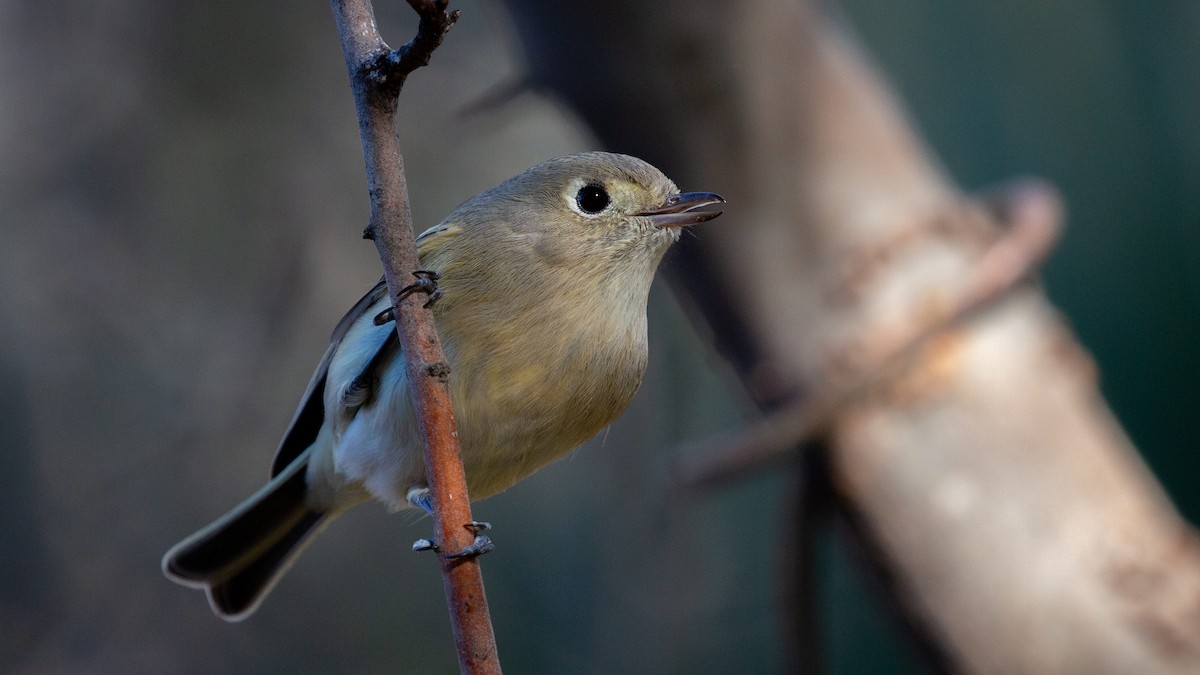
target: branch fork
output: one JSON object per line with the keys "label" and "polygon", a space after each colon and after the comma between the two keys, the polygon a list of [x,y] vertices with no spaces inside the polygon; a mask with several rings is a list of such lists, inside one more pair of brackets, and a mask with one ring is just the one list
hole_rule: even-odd
{"label": "branch fork", "polygon": [[433,52],[441,44],[450,28],[461,16],[461,11],[456,9],[447,13],[448,0],[410,0],[409,4],[418,14],[420,18],[417,35],[399,49],[391,50],[381,42],[382,48],[370,59],[362,63],[355,75],[371,84],[377,95],[394,104],[409,74],[419,68],[429,64]]}

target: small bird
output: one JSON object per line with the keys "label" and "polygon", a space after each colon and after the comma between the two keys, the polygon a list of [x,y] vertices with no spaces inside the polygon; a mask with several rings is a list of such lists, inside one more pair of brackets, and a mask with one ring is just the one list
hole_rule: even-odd
{"label": "small bird", "polygon": [[[418,253],[426,282],[436,279],[435,323],[452,373],[450,383],[470,497],[480,499],[499,493],[575,448],[610,423],[624,410],[641,384],[647,362],[647,297],[656,268],[684,227],[716,218],[721,212],[698,209],[725,201],[714,193],[680,192],[673,182],[647,162],[625,155],[591,152],[548,160],[463,203],[443,221],[417,237]],[[177,583],[205,589],[213,611],[224,620],[237,621],[249,616],[315,535],[351,507],[376,498],[392,510],[419,508],[431,512],[420,433],[394,328],[388,321],[392,309],[386,286],[381,280],[340,321],[273,459],[270,482],[236,508],[170,549],[162,561],[163,572]]]}

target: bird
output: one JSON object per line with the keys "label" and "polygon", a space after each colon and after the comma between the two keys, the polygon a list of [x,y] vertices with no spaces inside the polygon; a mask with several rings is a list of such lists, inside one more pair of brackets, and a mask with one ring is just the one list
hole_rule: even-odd
{"label": "bird", "polygon": [[[433,293],[431,311],[451,371],[450,386],[469,493],[473,501],[497,494],[571,451],[618,418],[638,390],[647,366],[647,297],[658,265],[684,228],[716,218],[722,212],[705,208],[726,201],[714,192],[682,192],[658,169],[634,156],[588,151],[548,160],[468,200],[417,238],[423,288]],[[338,324],[276,452],[267,484],[235,508],[168,550],[161,565],[169,580],[205,590],[213,613],[230,622],[250,616],[316,534],[353,506],[378,499],[390,510],[419,509],[432,513],[419,428],[394,327],[388,322],[394,310],[382,279],[351,308]]]}

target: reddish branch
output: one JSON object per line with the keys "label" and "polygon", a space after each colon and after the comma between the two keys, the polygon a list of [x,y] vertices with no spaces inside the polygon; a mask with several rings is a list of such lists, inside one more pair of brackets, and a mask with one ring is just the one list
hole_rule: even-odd
{"label": "reddish branch", "polygon": [[[425,64],[459,14],[446,12],[447,1],[408,0],[420,17],[418,33],[410,43],[392,51],[379,35],[370,0],[331,0],[332,7],[342,43],[356,105],[371,201],[371,219],[365,235],[375,241],[394,306],[397,329],[424,439],[424,453],[435,516],[436,536],[442,551],[460,551],[474,542],[474,535],[463,526],[473,522],[448,384],[449,368],[438,339],[431,312],[424,308],[425,297],[417,293],[401,298],[398,292],[408,285],[419,265],[401,153],[395,127],[397,97],[408,74]],[[501,673],[478,560],[442,558],[441,569],[462,673]]]}

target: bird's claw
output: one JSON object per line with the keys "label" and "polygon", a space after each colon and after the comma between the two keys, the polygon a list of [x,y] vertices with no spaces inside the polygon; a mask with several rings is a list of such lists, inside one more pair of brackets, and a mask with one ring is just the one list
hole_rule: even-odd
{"label": "bird's claw", "polygon": [[[423,304],[423,308],[430,308],[442,297],[443,291],[438,287],[437,280],[441,278],[438,272],[430,270],[418,270],[412,273],[417,278],[416,282],[405,287],[398,293],[397,302],[417,292],[423,292],[429,296],[427,301]],[[374,325],[381,326],[395,320],[395,306],[384,309],[373,318]]]}
{"label": "bird's claw", "polygon": [[374,317],[373,322],[375,326],[381,326],[395,320],[395,312],[394,307],[388,307]]}
{"label": "bird's claw", "polygon": [[491,539],[482,533],[491,529],[491,523],[480,521],[473,521],[463,526],[474,535],[473,543],[456,553],[443,556],[448,559],[468,559],[477,557],[493,551],[495,546]]}
{"label": "bird's claw", "polygon": [[486,535],[476,535],[474,539],[473,543],[456,553],[443,555],[447,559],[471,559],[492,552],[495,548],[495,544]]}
{"label": "bird's claw", "polygon": [[471,532],[472,534],[477,535],[493,528],[489,522],[479,521],[473,521],[464,525],[464,528]]}
{"label": "bird's claw", "polygon": [[437,282],[440,278],[440,274],[432,270],[418,270],[411,273],[418,280],[402,289],[398,294],[397,301],[402,300],[412,294],[418,292],[426,293],[429,297],[422,307],[430,308],[442,295],[442,290],[438,287]]}
{"label": "bird's claw", "polygon": [[[474,536],[473,542],[458,552],[444,555],[447,560],[469,559],[495,551],[495,545],[490,538],[482,533],[492,528],[489,522],[473,521],[464,525],[464,528],[471,532]],[[413,543],[412,550],[416,552],[429,551],[440,551],[440,547],[430,539],[419,539]]]}
{"label": "bird's claw", "polygon": [[429,295],[429,299],[423,304],[423,308],[427,309],[431,307],[442,297],[443,293],[442,288],[435,288],[431,294]]}
{"label": "bird's claw", "polygon": [[[443,291],[438,287],[437,280],[441,278],[438,272],[430,270],[418,270],[412,273],[417,278],[416,282],[405,287],[398,293],[397,302],[417,292],[422,292],[428,294],[428,300],[424,303],[423,308],[430,308],[442,297]],[[381,326],[395,320],[395,306],[384,309],[373,318],[374,325]]]}

